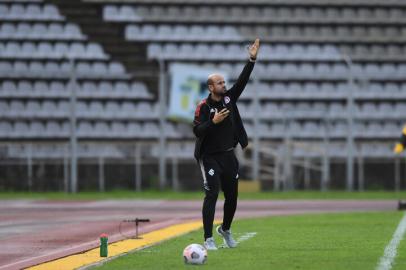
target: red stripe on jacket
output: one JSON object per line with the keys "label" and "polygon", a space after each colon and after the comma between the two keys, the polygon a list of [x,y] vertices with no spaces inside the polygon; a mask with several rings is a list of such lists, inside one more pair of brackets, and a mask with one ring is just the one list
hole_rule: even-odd
{"label": "red stripe on jacket", "polygon": [[207,100],[205,99],[203,99],[198,105],[195,111],[195,119],[197,122],[200,116],[200,112],[201,108],[202,105],[206,104]]}

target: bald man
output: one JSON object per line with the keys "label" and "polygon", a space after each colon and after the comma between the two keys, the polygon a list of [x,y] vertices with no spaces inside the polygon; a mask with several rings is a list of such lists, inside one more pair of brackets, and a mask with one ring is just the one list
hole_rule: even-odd
{"label": "bald man", "polygon": [[195,156],[199,164],[203,178],[203,186],[205,191],[205,195],[202,212],[204,229],[204,246],[209,250],[216,250],[217,248],[212,234],[215,209],[220,187],[223,191],[225,197],[223,219],[223,223],[216,228],[217,233],[221,236],[226,247],[233,248],[237,246],[230,229],[237,206],[238,186],[238,172],[239,166],[238,161],[234,153],[234,149],[239,143],[243,149],[248,145],[248,139],[236,103],[249,80],[250,75],[254,67],[259,47],[259,39],[256,39],[254,43],[248,48],[249,55],[249,59],[234,85],[227,91],[224,78],[221,74],[210,74],[206,82],[210,93],[208,97],[200,102],[197,107],[195,113],[193,131],[196,137]]}

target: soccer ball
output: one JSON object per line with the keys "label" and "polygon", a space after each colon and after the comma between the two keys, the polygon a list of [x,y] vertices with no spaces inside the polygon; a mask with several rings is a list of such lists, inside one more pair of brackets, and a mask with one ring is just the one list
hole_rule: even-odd
{"label": "soccer ball", "polygon": [[203,264],[206,262],[207,258],[207,251],[202,245],[198,244],[190,244],[185,248],[183,252],[183,256],[185,264]]}

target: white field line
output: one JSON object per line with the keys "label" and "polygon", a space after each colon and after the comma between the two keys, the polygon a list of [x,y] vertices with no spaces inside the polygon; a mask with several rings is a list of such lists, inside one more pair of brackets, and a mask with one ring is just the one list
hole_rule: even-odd
{"label": "white field line", "polygon": [[249,232],[245,233],[236,240],[237,243],[239,243],[243,241],[247,240],[253,237],[258,233],[256,232]]}
{"label": "white field line", "polygon": [[[248,233],[244,233],[236,239],[237,244],[238,243],[242,243],[241,242],[249,239],[253,237],[258,233],[256,232],[246,232]],[[223,244],[219,245],[219,248],[225,248],[227,247]]]}
{"label": "white field line", "polygon": [[401,240],[402,240],[406,230],[406,213],[405,213],[396,230],[390,242],[386,247],[383,255],[380,259],[379,263],[376,268],[376,270],[387,270],[391,269],[394,262],[394,260],[397,254],[397,248]]}

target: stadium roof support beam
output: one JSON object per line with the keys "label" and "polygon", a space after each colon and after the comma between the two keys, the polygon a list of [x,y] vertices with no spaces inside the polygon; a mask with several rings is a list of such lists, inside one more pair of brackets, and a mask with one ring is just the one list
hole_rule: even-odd
{"label": "stadium roof support beam", "polygon": [[159,128],[160,132],[159,137],[159,187],[162,191],[166,186],[166,157],[165,153],[166,141],[165,130],[166,116],[166,112],[165,108],[166,100],[165,86],[166,80],[165,63],[163,59],[160,59],[159,62],[159,108]]}
{"label": "stadium roof support beam", "polygon": [[355,113],[353,92],[355,88],[354,85],[353,69],[353,65],[351,60],[349,56],[343,53],[343,58],[348,68],[348,83],[347,106],[347,150],[346,173],[346,187],[347,191],[353,191],[354,187],[354,175],[353,171],[354,167],[354,138],[353,134],[354,124],[354,117]]}
{"label": "stadium roof support beam", "polygon": [[76,78],[75,63],[74,59],[70,59],[71,67],[71,76],[69,84],[70,92],[70,156],[71,160],[70,167],[70,193],[77,193],[77,151],[76,116],[76,86],[77,88]]}

